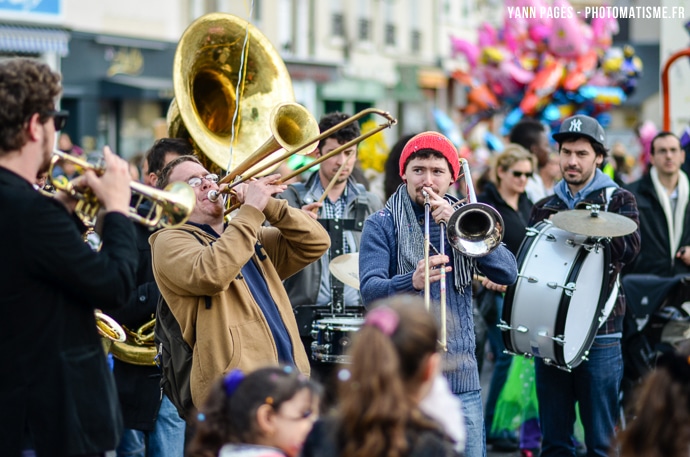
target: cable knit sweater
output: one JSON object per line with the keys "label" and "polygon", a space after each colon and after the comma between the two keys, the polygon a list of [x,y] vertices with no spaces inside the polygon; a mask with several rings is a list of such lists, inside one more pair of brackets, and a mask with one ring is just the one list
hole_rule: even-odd
{"label": "cable knit sweater", "polygon": [[[361,241],[359,261],[360,289],[365,306],[375,300],[399,293],[420,294],[424,292],[415,290],[412,285],[412,272],[397,275],[397,243],[398,237],[405,234],[397,234],[391,213],[387,208],[371,215],[365,222]],[[446,279],[447,301],[447,314],[446,318],[448,351],[444,361],[444,370],[452,390],[455,394],[479,390],[480,386],[477,362],[475,356],[475,341],[471,287],[465,288],[461,293],[456,290],[454,282],[454,274],[449,272]],[[509,285],[515,282],[517,277],[517,268],[515,256],[502,244],[488,255],[476,259],[478,270],[496,283]],[[439,282],[431,283],[432,310],[438,317],[440,294]],[[439,250],[440,228],[432,219],[430,223],[430,243]],[[424,212],[422,207],[412,201],[412,206],[420,223],[409,230],[423,230]],[[450,258],[449,265],[453,265],[453,255],[460,255],[446,241],[446,253]],[[432,246],[430,255],[436,254]]]}

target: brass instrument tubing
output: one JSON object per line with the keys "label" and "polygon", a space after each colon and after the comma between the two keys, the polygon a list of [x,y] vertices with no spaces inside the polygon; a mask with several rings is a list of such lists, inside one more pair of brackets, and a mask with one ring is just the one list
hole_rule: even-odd
{"label": "brass instrument tubing", "polygon": [[[388,122],[380,124],[375,128],[342,145],[326,154],[319,157],[277,181],[276,184],[280,184],[301,174],[316,165],[340,153],[344,150],[362,141],[384,129],[396,124],[397,120],[388,113],[374,108],[368,108],[350,117],[344,121],[334,126],[312,139],[271,161],[255,172],[255,174],[259,174],[271,168],[295,154],[299,153],[308,146],[327,138],[340,129],[366,115],[371,114],[378,114],[386,118]],[[243,177],[233,182],[226,187],[217,191],[214,190],[210,191],[208,197],[210,201],[216,201],[221,194],[230,192],[236,186],[254,177],[252,176]],[[237,177],[230,174],[228,174],[219,181],[218,185],[226,183]],[[227,210],[226,214],[237,208],[239,204]]]}
{"label": "brass instrument tubing", "polygon": [[[326,188],[321,196],[318,201],[318,203],[323,203],[327,197],[328,194],[335,184],[340,176],[341,173],[350,157],[349,153],[346,158],[338,169]],[[318,213],[318,208],[314,208],[312,211],[315,213]]]}
{"label": "brass instrument tubing", "polygon": [[430,234],[430,207],[429,194],[425,191],[423,191],[425,201],[424,204],[424,259],[425,263],[424,280],[424,301],[427,311],[430,310],[430,279],[429,256]]}
{"label": "brass instrument tubing", "polygon": [[[443,351],[447,351],[447,334],[446,311],[447,302],[446,293],[446,264],[444,261],[440,267],[441,276],[440,281],[440,308],[441,330],[441,346]],[[446,221],[440,221],[440,254],[445,257],[445,237]]]}

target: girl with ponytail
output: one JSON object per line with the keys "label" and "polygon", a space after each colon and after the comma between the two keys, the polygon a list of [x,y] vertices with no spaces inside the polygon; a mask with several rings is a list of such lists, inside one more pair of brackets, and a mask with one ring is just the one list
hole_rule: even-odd
{"label": "girl with ponytail", "polygon": [[378,302],[366,315],[364,324],[357,333],[349,354],[353,362],[339,373],[339,401],[335,414],[316,425],[305,445],[303,457],[397,457],[420,456],[458,456],[455,446],[440,424],[423,412],[420,403],[431,391],[440,372],[441,357],[438,351],[438,331],[433,317],[428,313],[419,297],[395,296]]}

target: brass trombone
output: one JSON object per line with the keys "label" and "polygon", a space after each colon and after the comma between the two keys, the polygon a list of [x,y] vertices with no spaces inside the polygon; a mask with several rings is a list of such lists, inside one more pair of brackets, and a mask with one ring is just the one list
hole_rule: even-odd
{"label": "brass trombone", "polygon": [[[467,197],[452,206],[467,202],[452,214],[448,222],[440,220],[440,247],[439,254],[445,255],[446,228],[448,242],[459,253],[468,257],[481,257],[487,255],[500,245],[503,237],[503,219],[496,209],[486,204],[477,202],[469,165],[466,159],[460,159],[467,190]],[[423,192],[425,200],[424,209],[424,258],[425,262],[424,281],[424,297],[426,308],[430,309],[430,288],[429,253],[430,243],[429,239],[430,207],[429,196],[427,192]],[[440,292],[441,343],[442,349],[447,350],[446,299],[446,264],[440,264],[441,277],[439,282]]]}
{"label": "brass trombone", "polygon": [[[277,181],[276,184],[280,184],[297,176],[318,164],[341,153],[345,150],[386,128],[392,127],[398,121],[387,112],[373,108],[369,108],[359,112],[311,139],[307,140],[300,145],[288,150],[282,156],[270,161],[254,172],[254,175],[242,176],[234,170],[223,178],[218,184],[234,181],[220,190],[210,190],[208,197],[210,201],[217,201],[222,194],[229,193],[238,185],[270,169],[293,155],[302,151],[328,137],[343,127],[352,123],[369,114],[376,114],[385,118],[387,122],[380,124],[375,128],[334,149],[328,153],[319,157]],[[240,205],[235,205],[226,211],[231,212]],[[266,156],[275,151],[264,151]]]}
{"label": "brass trombone", "polygon": [[[130,188],[137,197],[135,204],[129,207],[130,211],[128,217],[138,223],[151,228],[173,227],[186,222],[194,208],[196,201],[196,197],[193,190],[188,184],[180,182],[174,182],[170,184],[163,190],[157,189],[132,180]],[[98,175],[104,174],[104,168],[60,151],[53,151],[48,176],[53,187],[57,190],[62,190],[78,200],[74,212],[87,227],[94,227],[101,204],[91,190],[78,191],[65,176],[52,177],[54,167],[60,160],[72,163],[83,170],[92,170]],[[144,216],[138,213],[141,204],[148,200],[152,206]]]}

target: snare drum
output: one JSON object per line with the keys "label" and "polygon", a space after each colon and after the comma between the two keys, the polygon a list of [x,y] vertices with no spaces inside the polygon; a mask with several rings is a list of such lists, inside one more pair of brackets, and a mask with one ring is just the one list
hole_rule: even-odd
{"label": "snare drum", "polygon": [[[609,278],[610,248],[608,244],[583,235],[579,235],[557,228],[547,220],[530,229],[518,252],[517,260],[520,269],[516,283],[507,289],[500,327],[507,350],[512,353],[542,358],[544,362],[569,371],[585,360],[599,326],[606,318],[611,307],[607,306]],[[617,296],[617,287],[614,292]]]}
{"label": "snare drum", "polygon": [[351,343],[355,332],[357,332],[364,322],[364,318],[352,317],[333,317],[320,319],[313,322],[311,335],[314,340],[311,345],[312,358],[316,361],[334,363],[349,363],[349,357],[345,354]]}

